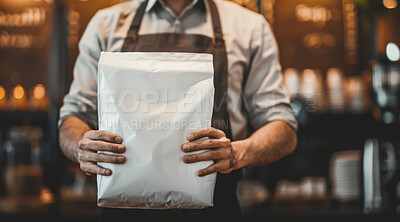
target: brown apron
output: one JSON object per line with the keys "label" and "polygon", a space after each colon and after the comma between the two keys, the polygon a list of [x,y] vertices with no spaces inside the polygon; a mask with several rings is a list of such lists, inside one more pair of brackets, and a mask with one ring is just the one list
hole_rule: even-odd
{"label": "brown apron", "polygon": [[[227,105],[228,75],[227,53],[221,27],[219,15],[216,5],[212,0],[207,0],[211,14],[214,36],[213,38],[197,34],[166,33],[138,35],[141,23],[148,1],[144,1],[138,9],[135,15],[122,48],[120,52],[179,52],[208,53],[212,54],[214,59],[214,82],[215,90],[214,107],[212,119],[212,126],[224,131],[227,137],[232,139],[232,136]],[[214,197],[214,207],[201,210],[182,210],[184,211],[196,214],[222,215],[236,217],[241,213],[236,195],[236,184],[239,177],[239,171],[235,171],[228,174],[222,174],[218,173]]]}

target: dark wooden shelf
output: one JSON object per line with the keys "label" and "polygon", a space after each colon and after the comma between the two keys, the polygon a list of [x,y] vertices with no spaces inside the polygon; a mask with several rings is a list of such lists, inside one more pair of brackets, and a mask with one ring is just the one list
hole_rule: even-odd
{"label": "dark wooden shelf", "polygon": [[29,124],[36,125],[47,126],[49,118],[48,113],[47,111],[0,111],[0,127],[7,127],[13,125],[20,125]]}
{"label": "dark wooden shelf", "polygon": [[323,220],[324,221],[328,220],[331,221],[350,221],[353,219],[356,221],[397,221],[400,219],[400,215],[386,214],[382,213],[378,214],[365,214],[361,208],[362,207],[332,207],[316,206],[312,207],[311,205],[301,206],[302,204],[300,200],[295,207],[280,207],[268,206],[262,205],[245,209],[243,213],[245,221],[291,221],[291,219],[298,221],[319,221]]}

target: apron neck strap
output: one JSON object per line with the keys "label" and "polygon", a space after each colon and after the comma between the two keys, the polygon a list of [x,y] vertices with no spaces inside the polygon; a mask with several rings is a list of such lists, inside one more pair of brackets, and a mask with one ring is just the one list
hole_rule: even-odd
{"label": "apron neck strap", "polygon": [[[220,19],[219,15],[218,10],[213,0],[207,0],[209,6],[213,28],[214,36],[213,41],[218,45],[222,43],[223,43],[223,35],[221,27]],[[126,40],[131,41],[136,41],[140,27],[148,2],[148,0],[147,0],[142,3],[141,4],[136,12],[132,23],[128,32],[128,34]]]}
{"label": "apron neck strap", "polygon": [[128,39],[132,39],[134,42],[137,38],[138,34],[140,28],[141,22],[145,13],[146,8],[148,3],[148,0],[147,0],[142,3],[141,4],[136,12],[132,23],[128,32],[128,36],[127,37]]}
{"label": "apron neck strap", "polygon": [[216,44],[219,45],[223,43],[223,35],[221,25],[220,18],[217,7],[215,4],[216,3],[212,0],[207,0],[209,6],[211,17],[214,35],[214,38],[213,38]]}

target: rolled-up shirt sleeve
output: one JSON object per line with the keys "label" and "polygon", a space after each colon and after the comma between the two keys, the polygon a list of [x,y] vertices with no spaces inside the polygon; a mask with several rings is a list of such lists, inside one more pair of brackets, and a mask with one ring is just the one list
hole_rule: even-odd
{"label": "rolled-up shirt sleeve", "polygon": [[275,38],[269,25],[264,18],[262,18],[261,27],[254,30],[253,38],[251,44],[252,57],[250,70],[248,74],[244,90],[245,96],[249,109],[249,115],[252,127],[257,129],[270,122],[276,120],[280,120],[285,122],[294,129],[297,130],[297,122],[294,116],[293,111],[290,105],[290,99],[283,87],[282,80],[281,67],[279,61],[278,48]]}
{"label": "rolled-up shirt sleeve", "polygon": [[91,19],[79,43],[79,53],[73,71],[73,80],[69,92],[64,98],[62,107],[60,108],[60,112],[58,126],[61,127],[62,123],[70,116],[75,116],[81,119],[94,129],[97,128],[97,70],[98,62],[101,52],[105,47],[104,41],[107,29],[104,29],[104,23],[98,13]]}

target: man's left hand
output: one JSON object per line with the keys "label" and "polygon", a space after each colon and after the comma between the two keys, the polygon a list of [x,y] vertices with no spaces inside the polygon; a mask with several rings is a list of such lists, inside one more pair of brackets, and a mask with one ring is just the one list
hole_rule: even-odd
{"label": "man's left hand", "polygon": [[[223,174],[229,173],[233,170],[236,163],[235,153],[231,143],[231,140],[227,138],[224,132],[220,130],[211,127],[207,127],[194,131],[187,135],[187,138],[189,142],[182,145],[182,150],[186,153],[201,150],[208,150],[204,152],[197,154],[185,155],[183,159],[184,163],[192,163],[202,161],[206,161],[213,160],[215,163],[206,168],[198,171],[198,176],[204,176],[216,172],[225,173]],[[202,138],[206,139],[198,140]]]}

